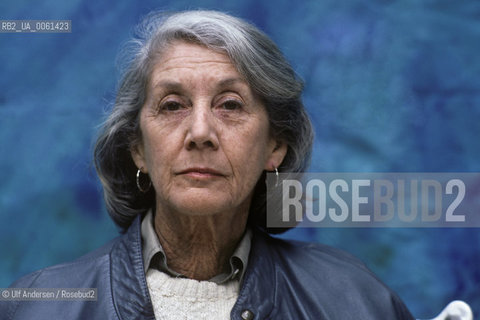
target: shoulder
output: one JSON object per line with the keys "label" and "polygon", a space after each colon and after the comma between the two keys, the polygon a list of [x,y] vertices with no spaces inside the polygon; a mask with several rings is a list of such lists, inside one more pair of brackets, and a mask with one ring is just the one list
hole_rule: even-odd
{"label": "shoulder", "polygon": [[360,315],[365,311],[365,316],[358,318],[381,319],[382,315],[391,315],[389,319],[412,319],[410,314],[397,295],[384,284],[362,261],[345,251],[322,244],[280,239],[264,234],[256,234],[256,238],[260,243],[261,253],[269,257],[273,266],[275,277],[279,293],[277,299],[281,300],[288,296],[294,297],[303,303],[311,301],[313,305],[322,305],[320,313],[339,315],[344,312],[339,318],[350,315],[353,309]]}
{"label": "shoulder", "polygon": [[[323,244],[281,239],[266,236],[265,241],[273,258],[276,269],[284,271],[292,271],[296,276],[296,280],[310,287],[312,283],[322,283],[323,288],[330,287],[329,290],[336,291],[341,287],[353,290],[363,291],[366,288],[377,287],[376,291],[386,288],[384,284],[370,271],[364,263],[354,256],[342,250]],[[287,274],[283,272],[279,274]]]}
{"label": "shoulder", "polygon": [[[36,287],[52,287],[56,286],[65,287],[71,287],[76,284],[81,285],[78,287],[85,287],[85,284],[92,281],[95,273],[101,272],[102,268],[109,267],[110,252],[118,240],[117,238],[97,249],[73,261],[55,265],[42,269],[26,275],[14,282],[11,287],[23,288]],[[89,276],[85,277],[87,273]]]}
{"label": "shoulder", "polygon": [[[10,289],[21,288],[98,288],[98,297],[100,298],[102,294],[110,291],[110,254],[113,247],[118,243],[118,237],[105,245],[73,261],[52,266],[33,272],[22,277],[10,285]],[[44,319],[58,312],[64,312],[66,305],[73,307],[80,304],[80,302],[71,303],[67,304],[49,302],[48,304],[35,303],[35,301],[25,301],[14,300],[10,301],[0,301],[0,314],[4,315],[6,319],[29,318],[34,316],[39,319]]]}
{"label": "shoulder", "polygon": [[367,273],[373,275],[363,262],[348,252],[323,244],[275,238],[263,233],[256,233],[256,238],[259,242],[263,242],[265,247],[271,254],[275,256],[276,262],[282,264],[291,265],[297,268],[302,268],[311,271],[310,269],[336,269],[341,268],[342,270],[347,269],[363,273]]}

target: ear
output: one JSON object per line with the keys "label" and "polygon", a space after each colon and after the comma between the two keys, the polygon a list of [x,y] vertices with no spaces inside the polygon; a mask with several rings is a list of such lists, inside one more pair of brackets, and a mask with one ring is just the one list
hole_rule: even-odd
{"label": "ear", "polygon": [[276,140],[272,139],[272,141],[269,147],[270,154],[268,155],[267,160],[265,164],[265,170],[269,171],[273,171],[280,166],[284,159],[288,149],[288,147],[286,143]]}
{"label": "ear", "polygon": [[147,173],[148,171],[145,160],[143,144],[139,144],[134,146],[130,149],[130,152],[133,160],[135,164],[143,173]]}

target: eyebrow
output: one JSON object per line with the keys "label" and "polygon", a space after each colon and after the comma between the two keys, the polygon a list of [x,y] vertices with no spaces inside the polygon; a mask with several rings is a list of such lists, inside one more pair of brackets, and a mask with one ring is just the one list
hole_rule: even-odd
{"label": "eyebrow", "polygon": [[158,81],[160,82],[156,83],[154,87],[157,88],[163,88],[168,90],[169,91],[182,91],[183,86],[182,85],[181,83],[173,81]]}
{"label": "eyebrow", "polygon": [[[156,83],[155,88],[159,88],[157,87],[163,88],[169,91],[177,91],[179,92],[183,91],[183,87],[182,83],[176,81],[172,81],[166,80],[164,81],[160,81]],[[218,88],[222,89],[238,83],[245,85],[249,85],[248,84],[244,79],[236,77],[237,78],[229,78],[221,80],[217,85],[217,89]]]}
{"label": "eyebrow", "polygon": [[244,79],[240,78],[228,78],[219,82],[217,86],[220,88],[224,88],[235,84],[238,83],[245,85],[249,85],[248,84]]}

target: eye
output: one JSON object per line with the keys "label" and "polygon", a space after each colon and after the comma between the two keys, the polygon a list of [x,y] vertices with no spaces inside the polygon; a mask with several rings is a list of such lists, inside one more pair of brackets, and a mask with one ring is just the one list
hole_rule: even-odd
{"label": "eye", "polygon": [[182,106],[179,102],[173,101],[168,101],[160,105],[160,110],[165,111],[177,111],[181,109],[182,107]]}
{"label": "eye", "polygon": [[237,110],[242,108],[242,104],[239,102],[235,100],[227,100],[221,104],[221,108],[225,110],[229,110],[232,111]]}

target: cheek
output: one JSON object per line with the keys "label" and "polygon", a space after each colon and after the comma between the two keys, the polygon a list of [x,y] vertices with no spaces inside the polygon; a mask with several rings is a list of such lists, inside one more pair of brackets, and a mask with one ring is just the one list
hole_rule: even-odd
{"label": "cheek", "polygon": [[255,127],[245,131],[244,130],[243,134],[232,137],[232,141],[228,143],[229,150],[227,151],[230,155],[232,164],[238,168],[238,174],[250,176],[252,178],[259,178],[252,176],[260,175],[266,164],[268,153],[268,138],[264,130]]}
{"label": "cheek", "polygon": [[168,157],[172,154],[171,145],[169,143],[169,139],[165,139],[166,136],[159,131],[148,130],[144,136],[144,148],[145,158],[150,174],[155,176],[162,175],[165,167],[170,161]]}
{"label": "cheek", "polygon": [[250,131],[252,134],[249,140],[252,150],[255,150],[256,154],[257,160],[260,166],[264,166],[268,156],[269,152],[269,141],[270,141],[268,132],[268,123],[266,120],[264,124],[262,121],[262,125]]}

